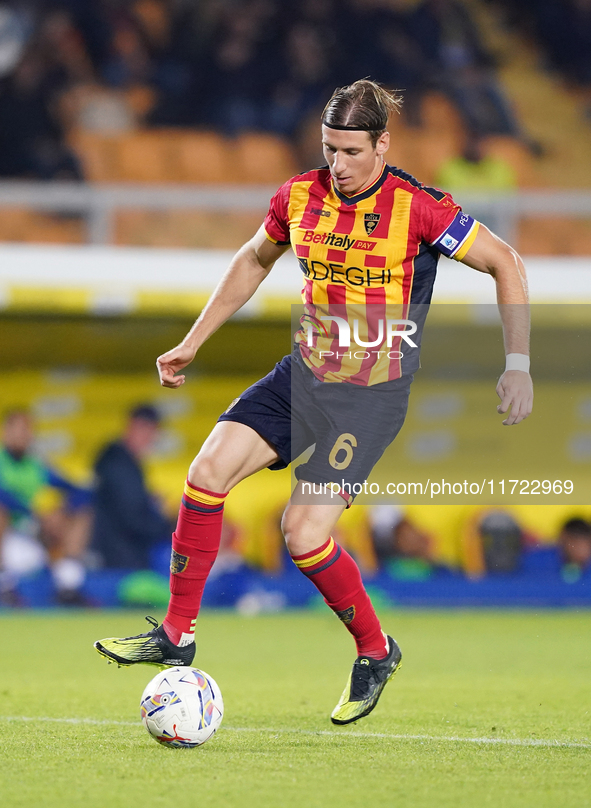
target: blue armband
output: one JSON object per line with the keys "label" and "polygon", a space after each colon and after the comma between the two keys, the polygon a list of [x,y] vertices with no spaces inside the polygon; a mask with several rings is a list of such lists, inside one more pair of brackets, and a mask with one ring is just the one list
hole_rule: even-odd
{"label": "blue armband", "polygon": [[450,258],[454,257],[459,260],[464,257],[475,238],[479,228],[479,223],[467,214],[459,211],[450,224],[440,236],[432,243],[441,253]]}

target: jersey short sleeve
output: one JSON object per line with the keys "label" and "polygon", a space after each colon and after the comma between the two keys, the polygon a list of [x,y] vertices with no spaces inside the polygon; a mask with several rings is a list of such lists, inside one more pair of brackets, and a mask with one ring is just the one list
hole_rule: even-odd
{"label": "jersey short sleeve", "polygon": [[288,213],[289,196],[291,181],[280,187],[271,199],[268,213],[264,222],[264,227],[267,237],[273,242],[280,245],[285,245],[290,243],[290,237]]}
{"label": "jersey short sleeve", "polygon": [[470,216],[462,211],[461,207],[455,203],[451,196],[438,189],[423,187],[421,194],[421,207],[422,237],[429,244],[437,248],[440,252],[448,257],[458,260],[462,260],[475,240],[480,224]]}

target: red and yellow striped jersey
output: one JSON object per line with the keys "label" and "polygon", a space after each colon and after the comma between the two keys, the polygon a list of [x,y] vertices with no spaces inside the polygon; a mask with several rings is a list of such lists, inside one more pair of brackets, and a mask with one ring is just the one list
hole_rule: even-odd
{"label": "red and yellow striped jersey", "polygon": [[440,252],[461,261],[475,239],[479,225],[462,211],[449,194],[425,186],[400,169],[385,165],[380,177],[368,188],[350,198],[335,189],[328,168],[317,169],[294,177],[282,186],[272,198],[264,226],[268,239],[279,244],[291,243],[304,276],[303,290],[304,314],[296,337],[303,359],[318,379],[330,382],[344,381],[365,386],[390,381],[419,367],[420,326],[416,331],[414,353],[409,340],[395,336],[396,332],[414,333],[409,323],[413,307],[425,310],[430,302]]}

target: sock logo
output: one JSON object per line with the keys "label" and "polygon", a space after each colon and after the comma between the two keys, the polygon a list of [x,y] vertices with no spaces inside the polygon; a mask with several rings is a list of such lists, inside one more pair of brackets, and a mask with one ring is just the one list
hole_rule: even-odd
{"label": "sock logo", "polygon": [[351,623],[355,617],[356,609],[355,611],[355,606],[353,606],[341,611],[336,611],[337,616],[343,623],[347,625]]}
{"label": "sock logo", "polygon": [[171,555],[170,566],[170,570],[173,575],[181,573],[185,571],[188,565],[190,557],[185,555],[180,554],[173,549]]}

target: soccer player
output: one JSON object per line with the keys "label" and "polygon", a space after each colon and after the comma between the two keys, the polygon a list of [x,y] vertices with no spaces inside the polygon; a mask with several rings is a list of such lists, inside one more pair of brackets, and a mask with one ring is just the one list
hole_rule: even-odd
{"label": "soccer player", "polygon": [[[430,299],[440,252],[495,278],[508,363],[496,387],[506,425],[517,424],[531,412],[533,396],[529,367],[529,328],[525,274],[522,262],[514,250],[461,210],[448,194],[424,186],[407,173],[384,162],[389,145],[388,116],[399,108],[400,99],[370,80],[362,80],[336,90],[322,114],[322,143],[327,166],[294,177],[277,190],[262,228],[238,252],[200,316],[182,343],[156,360],[162,386],[176,390],[186,381],[182,373],[206,339],[249,300],[290,244],[302,268],[304,312],[293,350],[264,378],[247,390],[223,413],[189,469],[172,546],[169,609],[162,625],[138,637],[104,639],[94,644],[100,654],[122,665],[144,662],[166,665],[190,665],[195,654],[194,630],[203,590],[219,546],[224,504],[228,492],[244,478],[266,468],[283,468],[314,444],[312,456],[296,469],[297,483],[283,516],[282,528],[293,562],[312,581],[354,639],[358,655],[344,691],[331,716],[334,724],[347,724],[368,714],[400,664],[401,652],[396,642],[382,630],[354,560],[330,535],[341,514],[352,503],[352,485],[362,483],[403,424],[413,372],[418,368],[418,352],[396,350],[414,327],[408,316],[412,306],[426,308]],[[351,322],[358,344],[384,346],[382,351],[340,350]],[[390,310],[399,315],[382,328]],[[311,484],[332,484],[330,493]]]}

